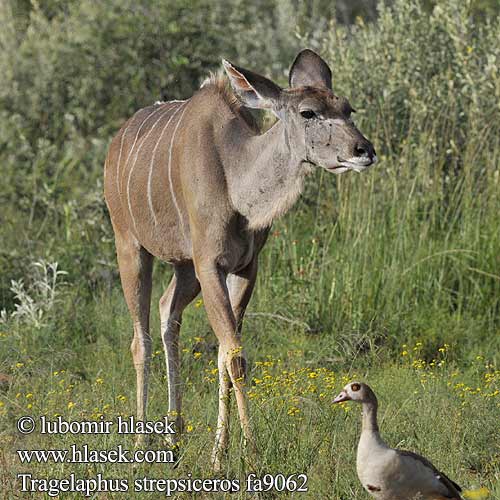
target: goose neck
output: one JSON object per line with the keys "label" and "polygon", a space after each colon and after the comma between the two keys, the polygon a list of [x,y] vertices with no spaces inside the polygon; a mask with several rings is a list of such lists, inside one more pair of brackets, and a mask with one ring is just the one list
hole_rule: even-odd
{"label": "goose neck", "polygon": [[362,432],[379,433],[379,429],[377,419],[377,415],[378,405],[376,400],[374,401],[364,402],[362,406]]}

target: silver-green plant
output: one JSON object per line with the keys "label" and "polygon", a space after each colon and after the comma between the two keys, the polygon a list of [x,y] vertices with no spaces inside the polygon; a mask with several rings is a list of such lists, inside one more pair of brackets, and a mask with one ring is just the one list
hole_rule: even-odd
{"label": "silver-green plant", "polygon": [[14,311],[10,315],[4,308],[0,314],[0,322],[6,322],[10,319],[22,324],[36,328],[40,328],[46,324],[47,316],[53,309],[58,299],[59,290],[63,283],[61,277],[68,273],[58,269],[58,262],[48,262],[43,259],[32,263],[30,267],[32,271],[29,275],[26,283],[24,278],[17,280],[11,280],[11,285],[10,290],[14,295],[16,302]]}

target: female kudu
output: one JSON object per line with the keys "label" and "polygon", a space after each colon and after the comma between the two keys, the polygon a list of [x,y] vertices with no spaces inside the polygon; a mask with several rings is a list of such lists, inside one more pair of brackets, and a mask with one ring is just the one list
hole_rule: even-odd
{"label": "female kudu", "polygon": [[[283,89],[265,77],[223,61],[232,91],[223,78],[212,78],[188,100],[159,103],[140,110],[127,121],[111,143],[105,165],[105,195],[114,230],[121,282],[134,327],[134,335],[131,347],[137,378],[137,417],[145,420],[152,343],[149,330],[149,316],[152,282],[152,263],[155,256],[174,265],[174,276],[160,301],[161,329],[167,364],[169,413],[178,432],[182,432],[180,367],[178,338],[183,310],[201,291],[210,323],[219,341],[219,414],[213,458],[214,467],[218,468],[228,441],[229,391],[234,388],[241,427],[247,442],[252,443],[245,388],[246,363],[240,335],[243,316],[255,283],[258,255],[266,240],[272,221],[291,207],[299,196],[305,175],[320,167],[334,173],[364,170],[376,161],[374,147],[357,129],[350,117],[352,109],[347,100],[332,94],[330,67],[316,54],[307,48],[298,54],[289,72],[289,88]],[[248,112],[243,106],[271,110],[278,118],[276,124],[263,134],[255,127]]]}

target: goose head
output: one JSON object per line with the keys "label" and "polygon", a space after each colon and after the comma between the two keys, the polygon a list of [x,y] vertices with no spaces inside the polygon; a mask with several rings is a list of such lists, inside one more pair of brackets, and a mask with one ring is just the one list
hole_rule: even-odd
{"label": "goose head", "polygon": [[347,384],[343,389],[335,398],[332,403],[340,403],[346,401],[353,401],[361,403],[372,403],[376,402],[376,397],[374,393],[370,387],[366,384],[358,381],[354,381]]}

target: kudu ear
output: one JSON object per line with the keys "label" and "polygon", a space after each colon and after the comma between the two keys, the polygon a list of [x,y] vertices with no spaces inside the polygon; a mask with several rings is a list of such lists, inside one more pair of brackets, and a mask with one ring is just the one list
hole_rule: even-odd
{"label": "kudu ear", "polygon": [[223,64],[225,71],[229,78],[231,86],[234,91],[244,104],[250,108],[267,109],[274,111],[276,115],[277,102],[282,89],[270,80],[262,76],[240,67],[234,65],[228,61],[223,59]]}
{"label": "kudu ear", "polygon": [[296,57],[289,71],[289,86],[292,87],[310,86],[315,87],[324,87],[332,91],[332,73],[328,65],[320,56],[310,49],[303,49]]}

